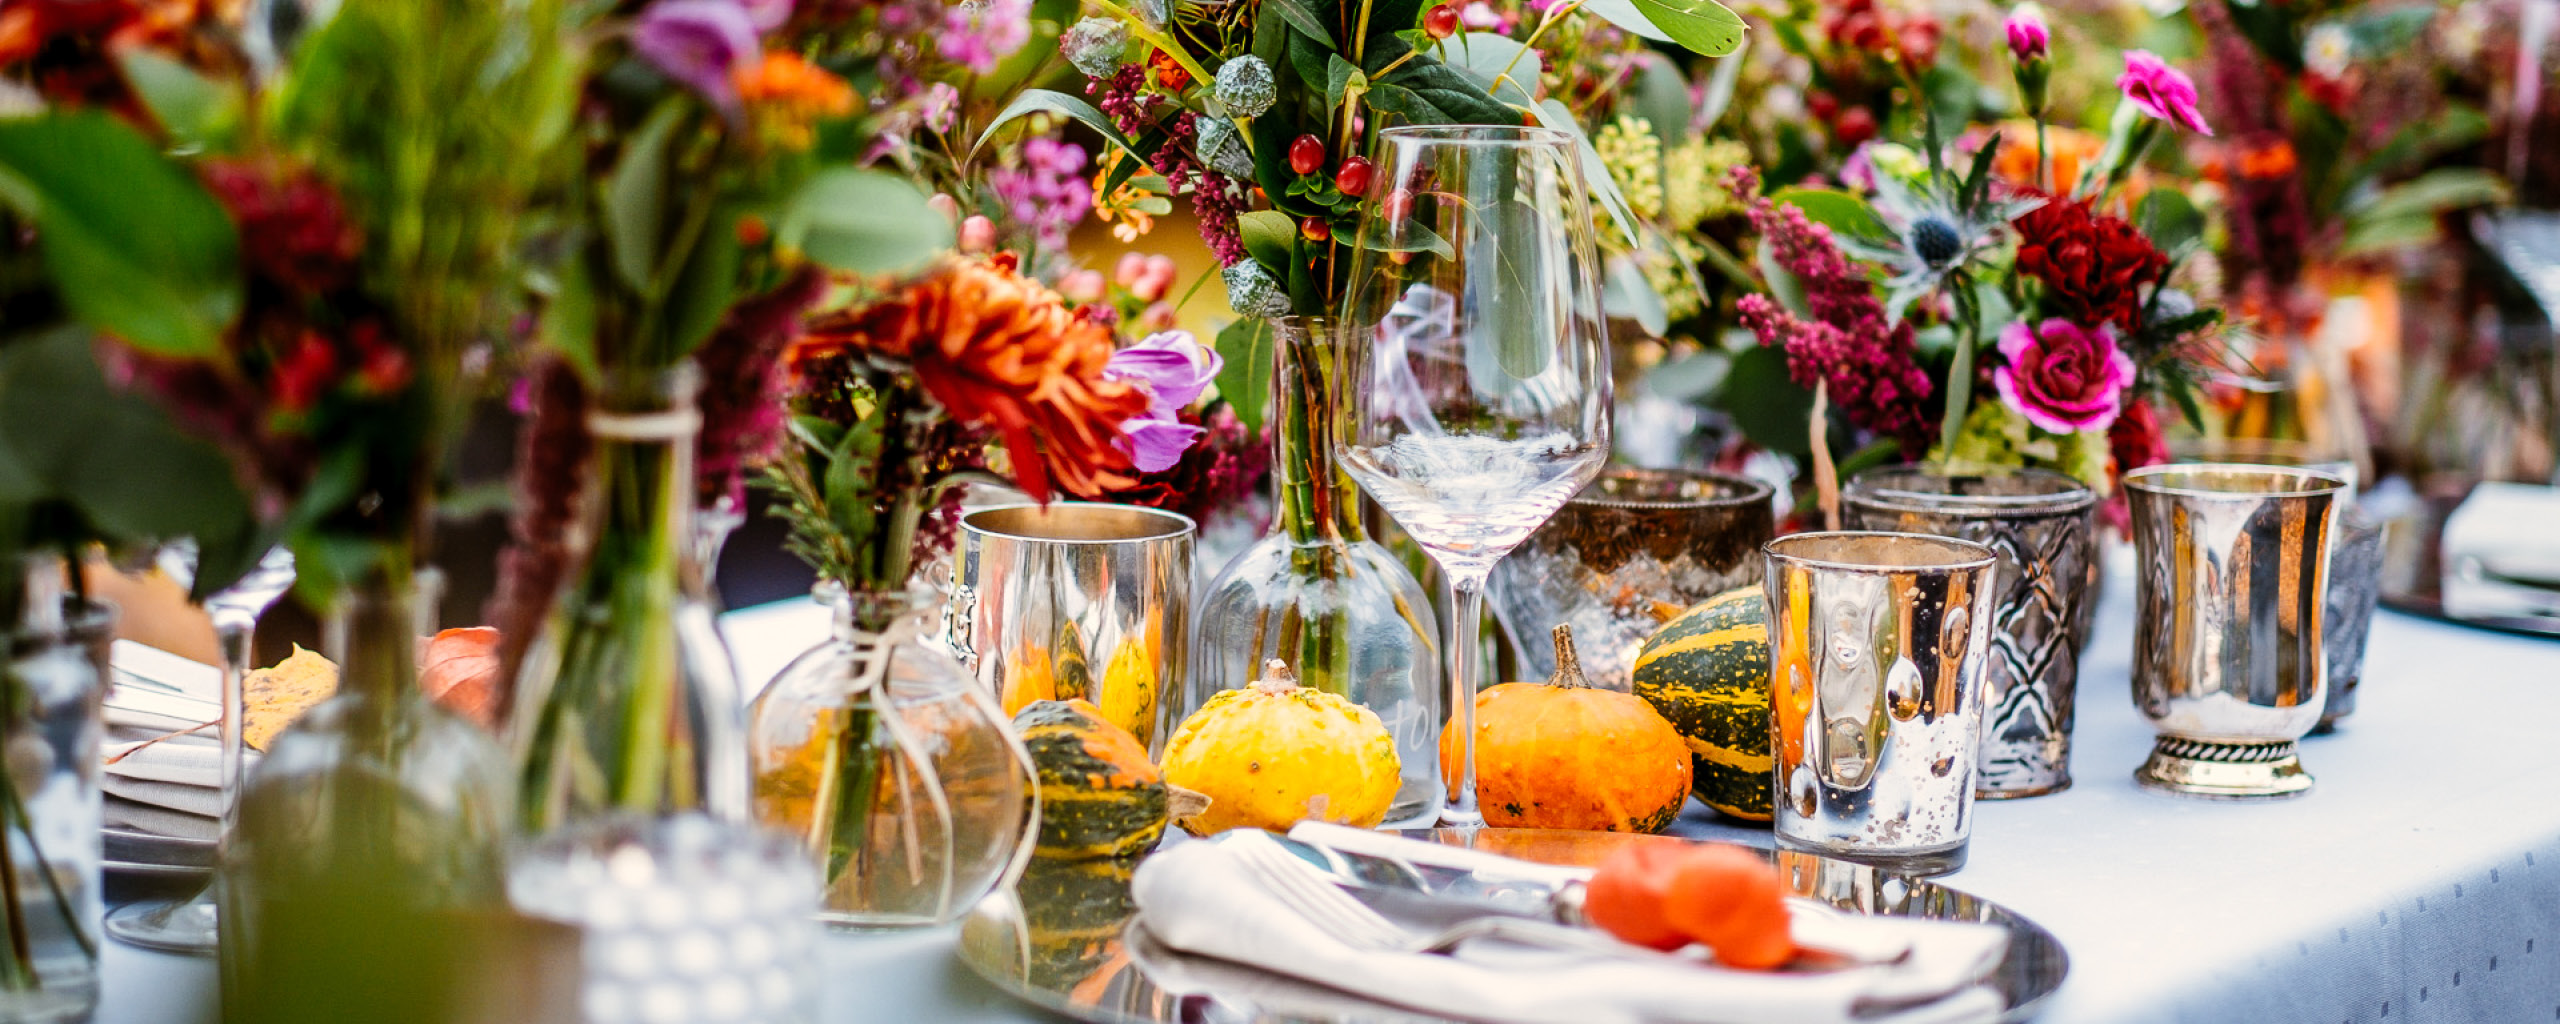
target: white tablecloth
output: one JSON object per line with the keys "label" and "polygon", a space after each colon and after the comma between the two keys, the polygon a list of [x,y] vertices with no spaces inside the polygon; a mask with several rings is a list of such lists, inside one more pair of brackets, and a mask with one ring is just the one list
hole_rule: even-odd
{"label": "white tablecloth", "polygon": [[[2040,1019],[2055,1024],[2428,1021],[2500,1022],[2560,1019],[2560,724],[2560,644],[2486,633],[2385,613],[2375,625],[2358,713],[2335,735],[2307,740],[2303,757],[2319,786],[2302,800],[2250,805],[2178,800],[2137,790],[2129,779],[2153,736],[2128,698],[2131,565],[2120,557],[2082,680],[2071,790],[2051,797],[1980,804],[1967,866],[1947,883],[2005,904],[2052,929],[2071,954],[2071,977]],[[1052,1019],[984,987],[948,956],[951,930],[888,938],[830,939],[830,1021],[1035,1021]],[[178,1024],[210,997],[210,963],[110,947],[101,1024]],[[745,679],[764,680],[824,632],[825,615],[803,602],[740,610],[726,621]],[[1693,835],[1766,840],[1766,834],[1730,831],[1707,816],[1682,822]]]}

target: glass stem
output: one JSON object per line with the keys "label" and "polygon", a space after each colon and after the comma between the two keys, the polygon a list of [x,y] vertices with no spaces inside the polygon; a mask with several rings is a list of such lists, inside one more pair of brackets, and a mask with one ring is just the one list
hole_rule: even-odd
{"label": "glass stem", "polygon": [[1443,765],[1443,778],[1455,777],[1440,818],[1443,825],[1470,827],[1484,823],[1477,804],[1476,783],[1477,770],[1474,713],[1485,574],[1462,575],[1442,566],[1448,580],[1452,617],[1447,654],[1451,727],[1458,733],[1456,772]]}
{"label": "glass stem", "polygon": [[220,841],[227,844],[236,823],[238,802],[245,785],[245,746],[242,728],[245,722],[245,676],[253,664],[255,615],[226,611],[216,612],[214,624],[223,659],[220,700]]}

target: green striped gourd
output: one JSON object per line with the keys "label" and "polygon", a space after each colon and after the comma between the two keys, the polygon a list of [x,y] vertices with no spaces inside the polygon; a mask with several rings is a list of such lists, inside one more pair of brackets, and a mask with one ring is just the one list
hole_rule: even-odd
{"label": "green striped gourd", "polygon": [[1633,690],[1663,715],[1681,735],[1693,756],[1692,792],[1702,802],[1730,816],[1764,822],[1772,818],[1772,758],[1769,729],[1772,672],[1765,601],[1759,585],[1722,593],[1685,611],[1644,643],[1633,668]]}

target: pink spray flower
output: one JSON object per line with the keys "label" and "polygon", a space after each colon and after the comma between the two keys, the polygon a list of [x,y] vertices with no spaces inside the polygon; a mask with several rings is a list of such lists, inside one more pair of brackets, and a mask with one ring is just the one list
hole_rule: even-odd
{"label": "pink spray flower", "polygon": [[2015,59],[2021,63],[2050,56],[2050,32],[2040,7],[2031,1],[2015,7],[2003,24],[2009,46]]}
{"label": "pink spray flower", "polygon": [[2125,70],[2116,83],[2126,98],[2151,117],[2209,137],[2214,134],[2199,110],[2199,95],[2191,78],[2148,51],[2132,50],[2127,52]]}
{"label": "pink spray flower", "polygon": [[2056,434],[2111,427],[2121,410],[2136,373],[2132,359],[2117,346],[2112,328],[2085,329],[2070,321],[2054,317],[2031,329],[2024,321],[2009,324],[2001,333],[1998,348],[2006,363],[1994,372],[1994,384],[2003,401],[2033,424]]}

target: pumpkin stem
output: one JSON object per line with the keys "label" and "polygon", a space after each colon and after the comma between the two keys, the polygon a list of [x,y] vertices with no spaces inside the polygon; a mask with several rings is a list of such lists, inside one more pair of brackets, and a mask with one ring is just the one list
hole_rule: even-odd
{"label": "pumpkin stem", "polygon": [[1298,685],[1293,672],[1285,662],[1277,658],[1266,661],[1263,676],[1253,684],[1256,690],[1267,695],[1277,695],[1296,689]]}
{"label": "pumpkin stem", "polygon": [[1549,682],[1553,685],[1563,687],[1585,687],[1589,685],[1579,665],[1570,625],[1558,624],[1552,632],[1556,657],[1557,670]]}
{"label": "pumpkin stem", "polygon": [[1212,799],[1204,793],[1167,783],[1166,787],[1168,798],[1167,812],[1169,817],[1177,820],[1191,818],[1205,812],[1212,805]]}

